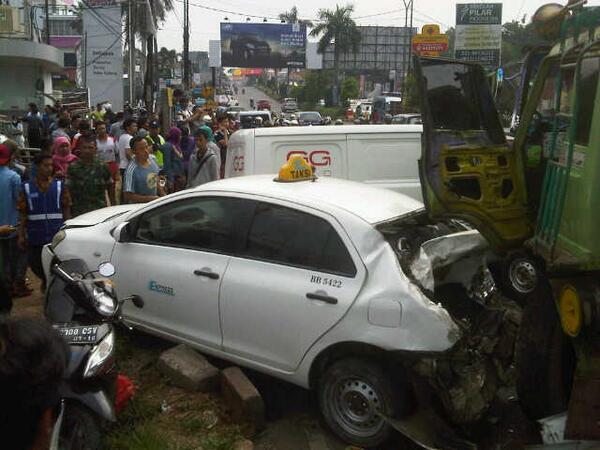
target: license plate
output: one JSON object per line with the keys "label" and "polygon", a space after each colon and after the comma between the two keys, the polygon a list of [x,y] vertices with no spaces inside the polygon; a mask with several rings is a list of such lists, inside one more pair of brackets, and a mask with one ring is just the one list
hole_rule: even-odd
{"label": "license plate", "polygon": [[83,343],[81,344],[90,343],[96,343],[99,326],[74,326],[72,327],[62,327],[58,328],[59,332],[67,342],[72,344]]}

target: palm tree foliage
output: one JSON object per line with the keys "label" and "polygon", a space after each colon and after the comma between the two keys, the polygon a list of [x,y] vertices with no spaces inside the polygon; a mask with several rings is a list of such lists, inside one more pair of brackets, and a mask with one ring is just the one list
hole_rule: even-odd
{"label": "palm tree foliage", "polygon": [[330,45],[333,45],[334,53],[334,60],[335,84],[337,94],[333,101],[338,105],[340,92],[339,87],[339,63],[340,55],[351,51],[357,53],[361,39],[361,35],[357,25],[351,16],[354,10],[354,6],[350,4],[343,6],[336,5],[336,9],[321,9],[317,12],[319,21],[315,27],[311,30],[310,35],[314,37],[320,37],[318,45],[318,52],[323,54]]}
{"label": "palm tree foliage", "polygon": [[290,10],[283,13],[279,14],[279,19],[284,22],[289,24],[298,23],[306,25],[308,27],[313,27],[313,22],[307,19],[300,19],[298,15],[298,10],[296,6],[293,6]]}

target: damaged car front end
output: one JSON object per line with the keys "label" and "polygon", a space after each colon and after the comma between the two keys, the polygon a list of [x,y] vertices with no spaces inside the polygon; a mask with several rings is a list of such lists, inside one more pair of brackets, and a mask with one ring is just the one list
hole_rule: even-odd
{"label": "damaged car front end", "polygon": [[[421,211],[399,221],[381,224],[378,228],[395,252],[403,271],[428,299],[446,310],[460,331],[459,336],[451,349],[443,352],[409,352],[403,356],[404,364],[411,372],[417,398],[419,409],[425,410],[459,430],[458,435],[469,436],[469,426],[481,420],[497,398],[501,389],[512,389],[515,383],[514,348],[521,318],[521,306],[499,294],[489,267],[496,260],[486,240],[462,221],[452,220],[431,224],[425,212]],[[413,421],[396,422],[396,428],[416,440]],[[422,433],[428,441],[426,447],[436,448],[436,431]],[[447,442],[450,431],[449,427],[438,438]],[[451,448],[470,448],[465,443]],[[434,403],[428,396],[432,391],[435,395]],[[437,432],[445,428],[439,425]]]}

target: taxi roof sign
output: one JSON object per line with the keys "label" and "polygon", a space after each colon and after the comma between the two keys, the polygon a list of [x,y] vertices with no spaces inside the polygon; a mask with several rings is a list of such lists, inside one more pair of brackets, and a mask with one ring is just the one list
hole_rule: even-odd
{"label": "taxi roof sign", "polygon": [[303,156],[299,154],[292,154],[286,163],[281,166],[278,176],[274,181],[279,182],[290,182],[314,180],[316,179],[313,168]]}

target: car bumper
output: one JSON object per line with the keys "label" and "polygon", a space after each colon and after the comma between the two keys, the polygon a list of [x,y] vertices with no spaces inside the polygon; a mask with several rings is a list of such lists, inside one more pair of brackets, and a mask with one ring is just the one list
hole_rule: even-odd
{"label": "car bumper", "polygon": [[50,248],[50,244],[48,244],[43,247],[41,255],[42,265],[46,281],[48,282],[50,279],[50,270],[51,264],[53,260],[56,256],[52,249]]}

